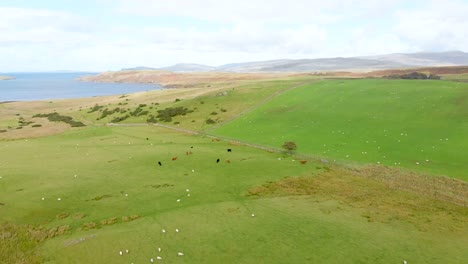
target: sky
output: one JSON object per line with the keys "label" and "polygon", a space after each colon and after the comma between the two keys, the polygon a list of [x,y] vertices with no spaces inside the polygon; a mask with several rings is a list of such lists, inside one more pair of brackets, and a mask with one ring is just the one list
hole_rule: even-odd
{"label": "sky", "polygon": [[468,50],[468,0],[358,0],[246,0],[227,1],[222,0],[120,0],[0,0],[0,72],[72,70],[91,71],[104,71],[139,66],[162,67],[180,63],[195,63],[216,66],[228,63],[280,59],[291,59],[362,56],[369,55],[431,51]]}

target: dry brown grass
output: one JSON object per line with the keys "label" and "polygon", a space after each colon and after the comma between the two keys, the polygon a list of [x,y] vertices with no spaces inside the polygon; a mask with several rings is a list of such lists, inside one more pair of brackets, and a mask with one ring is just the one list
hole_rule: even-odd
{"label": "dry brown grass", "polygon": [[95,76],[82,77],[84,81],[105,82],[141,83],[157,83],[167,87],[178,88],[208,87],[214,83],[228,83],[241,81],[262,80],[277,79],[292,76],[291,74],[283,73],[222,73],[218,72],[192,73],[176,73],[165,71],[119,71],[117,72],[105,72]]}
{"label": "dry brown grass", "polygon": [[[464,182],[461,186],[458,181],[454,183],[451,179],[438,179],[428,183],[423,183],[428,180],[423,176],[410,176],[407,180],[404,172],[390,180],[380,174],[389,175],[390,172],[378,173],[372,168],[366,168],[361,171],[342,168],[334,168],[317,176],[301,177],[289,177],[276,182],[269,182],[261,186],[252,188],[248,191],[248,195],[254,197],[289,196],[302,195],[321,200],[335,200],[350,207],[360,210],[362,216],[366,217],[370,221],[375,221],[387,223],[394,221],[404,221],[414,225],[421,231],[426,231],[430,229],[436,229],[440,231],[462,231],[468,229],[468,208],[460,205],[459,201],[467,199],[467,186]],[[419,190],[418,187],[423,189],[427,188],[437,188],[438,194],[433,196],[427,195],[426,190]],[[407,184],[414,184],[412,188],[400,188]],[[436,187],[435,185],[444,185]]]}

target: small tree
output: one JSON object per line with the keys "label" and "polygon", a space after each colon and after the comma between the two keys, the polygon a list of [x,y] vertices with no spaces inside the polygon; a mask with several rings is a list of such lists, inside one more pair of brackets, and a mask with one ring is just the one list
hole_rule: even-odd
{"label": "small tree", "polygon": [[294,154],[293,153],[297,148],[297,146],[295,142],[289,141],[287,142],[285,142],[282,146],[283,149],[285,149],[286,153],[290,154]]}

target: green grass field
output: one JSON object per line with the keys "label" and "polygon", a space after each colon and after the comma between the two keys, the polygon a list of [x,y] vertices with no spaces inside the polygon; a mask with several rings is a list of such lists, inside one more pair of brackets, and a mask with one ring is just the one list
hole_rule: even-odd
{"label": "green grass field", "polygon": [[467,180],[468,122],[468,84],[451,82],[431,81],[374,80],[335,81],[327,80],[319,83],[303,86],[276,98],[255,111],[215,130],[213,134],[279,147],[286,141],[296,141],[299,152],[342,162],[352,161],[402,167],[434,173]]}
{"label": "green grass field", "polygon": [[[302,86],[276,97],[249,113],[212,131],[212,125],[203,124],[213,109],[226,108],[219,116],[219,124],[258,104],[270,96],[306,80],[292,80],[252,83],[235,86],[231,93],[220,96],[217,91],[176,102],[161,103],[158,107],[198,107],[197,111],[175,119],[179,127],[212,133],[254,143],[278,147],[286,140],[295,140],[299,146],[298,152],[339,162],[322,163],[317,159],[292,156],[239,144],[235,141],[214,139],[207,136],[186,134],[158,126],[102,126],[107,120],[95,121],[97,114],[78,110],[78,104],[59,112],[87,123],[86,127],[68,129],[62,133],[43,137],[0,140],[0,263],[152,263],[219,263],[404,263],[463,263],[468,257],[468,215],[465,165],[463,161],[467,130],[466,105],[467,87],[463,83],[371,80],[330,80]],[[462,180],[452,182],[457,188],[417,191],[401,188],[377,177],[369,177],[360,164],[375,163],[385,156],[380,163],[401,167],[448,175]],[[426,186],[438,184],[439,177],[410,176],[396,170],[390,172],[399,183]],[[451,203],[444,195],[457,197],[457,203]],[[17,112],[5,104],[0,111]],[[3,122],[17,122],[18,116],[13,119],[4,118]],[[122,123],[139,123],[138,117]],[[143,103],[153,102],[142,93]],[[20,113],[36,113],[33,108]],[[430,159],[417,166],[413,162]],[[39,111],[46,113],[48,109],[44,105]],[[157,101],[157,93],[150,95]],[[58,101],[54,107],[66,103]]]}

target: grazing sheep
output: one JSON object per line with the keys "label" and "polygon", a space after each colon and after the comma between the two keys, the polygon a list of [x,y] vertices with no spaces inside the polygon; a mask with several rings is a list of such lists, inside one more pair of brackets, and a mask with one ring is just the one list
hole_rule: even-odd
{"label": "grazing sheep", "polygon": [[129,251],[127,248],[125,251],[128,255]]}
{"label": "grazing sheep", "polygon": [[186,195],[188,196],[189,197],[190,197],[190,193]]}
{"label": "grazing sheep", "polygon": [[190,192],[190,190],[188,189],[186,189],[186,192]]}
{"label": "grazing sheep", "polygon": [[61,198],[57,198],[58,201],[61,201]]}
{"label": "grazing sheep", "polygon": [[123,254],[123,252],[121,251],[119,251],[119,255],[122,256]]}
{"label": "grazing sheep", "polygon": [[178,252],[178,256],[183,256],[185,255],[181,252]]}
{"label": "grazing sheep", "polygon": [[180,199],[177,199],[176,202],[180,202]]}
{"label": "grazing sheep", "polygon": [[45,198],[44,197],[41,198],[44,202]]}
{"label": "grazing sheep", "polygon": [[255,217],[255,214],[251,214],[252,217]]}
{"label": "grazing sheep", "polygon": [[166,230],[164,229],[162,229],[162,233],[166,233]]}
{"label": "grazing sheep", "polygon": [[158,256],[157,255],[157,260],[162,260],[162,257]]}
{"label": "grazing sheep", "polygon": [[154,263],[154,259],[152,257],[150,260],[151,263]]}
{"label": "grazing sheep", "polygon": [[172,161],[174,161],[178,159],[178,157],[176,156],[174,157],[172,157]]}
{"label": "grazing sheep", "polygon": [[161,252],[161,248],[158,248],[158,252]]}
{"label": "grazing sheep", "polygon": [[176,228],[175,230],[178,234],[179,231],[180,230]]}

